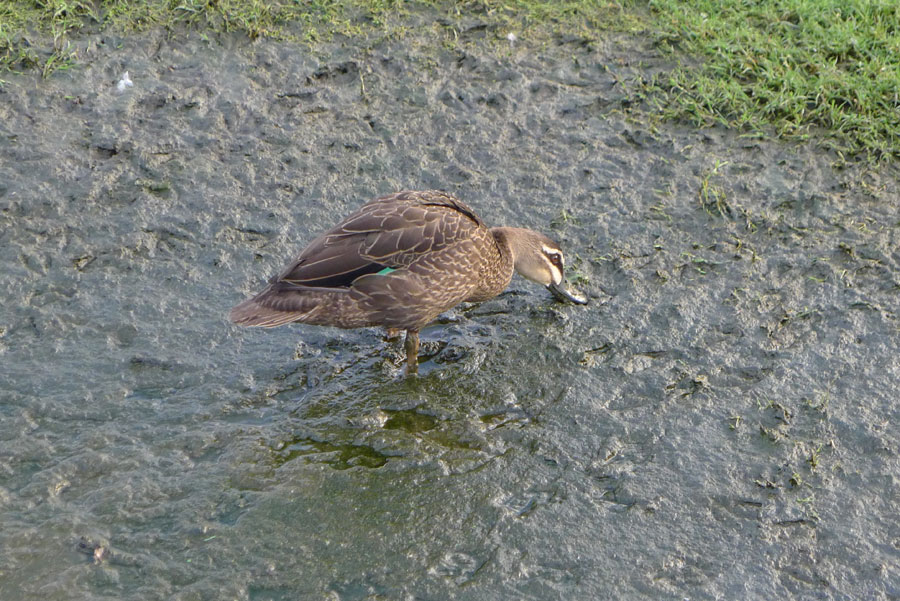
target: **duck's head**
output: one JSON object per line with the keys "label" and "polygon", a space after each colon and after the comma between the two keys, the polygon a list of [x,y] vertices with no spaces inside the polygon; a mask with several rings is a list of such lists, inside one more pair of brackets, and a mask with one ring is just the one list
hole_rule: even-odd
{"label": "duck's head", "polygon": [[575,294],[564,287],[564,255],[558,244],[546,236],[528,229],[516,228],[495,228],[503,230],[504,237],[508,243],[513,258],[515,271],[527,279],[545,286],[559,301],[567,301],[578,304],[586,304],[587,300],[583,296]]}

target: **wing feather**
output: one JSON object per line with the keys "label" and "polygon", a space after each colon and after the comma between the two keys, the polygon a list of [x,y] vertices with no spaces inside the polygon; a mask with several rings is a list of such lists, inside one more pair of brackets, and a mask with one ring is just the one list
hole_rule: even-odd
{"label": "wing feather", "polygon": [[422,325],[431,321],[439,314],[456,305],[470,295],[473,284],[471,270],[473,266],[473,244],[471,240],[464,240],[459,243],[442,249],[415,262],[408,269],[382,276],[368,275],[361,277],[353,283],[350,293],[377,323],[390,327],[407,328],[412,324]]}
{"label": "wing feather", "polygon": [[348,287],[359,277],[380,272],[387,267],[398,269],[408,266],[425,253],[433,253],[471,238],[475,230],[485,226],[469,207],[445,193],[431,191],[427,192],[404,192],[376,199],[365,205],[331,229],[319,236],[274,280],[309,286]]}

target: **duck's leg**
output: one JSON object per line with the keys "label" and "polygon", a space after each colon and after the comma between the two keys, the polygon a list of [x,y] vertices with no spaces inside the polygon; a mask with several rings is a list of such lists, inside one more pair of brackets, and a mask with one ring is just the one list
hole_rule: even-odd
{"label": "duck's leg", "polygon": [[405,341],[405,348],[407,355],[407,375],[416,374],[418,367],[419,334],[418,330],[407,330]]}
{"label": "duck's leg", "polygon": [[390,341],[395,341],[399,339],[401,331],[399,328],[386,328],[385,340]]}

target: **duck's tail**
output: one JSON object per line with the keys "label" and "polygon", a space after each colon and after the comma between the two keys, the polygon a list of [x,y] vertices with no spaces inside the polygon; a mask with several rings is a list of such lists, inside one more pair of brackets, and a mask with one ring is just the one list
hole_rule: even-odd
{"label": "duck's tail", "polygon": [[251,327],[274,327],[301,320],[305,313],[294,311],[283,311],[271,308],[261,304],[255,298],[244,301],[232,308],[228,317],[234,324]]}
{"label": "duck's tail", "polygon": [[302,294],[286,293],[280,283],[273,283],[252,298],[241,303],[232,308],[229,315],[230,320],[237,325],[252,327],[274,327],[297,321],[303,321],[318,305],[317,299],[306,297]]}
{"label": "duck's tail", "polygon": [[231,311],[229,317],[233,323],[243,326],[271,328],[293,322],[299,322],[315,325],[330,325],[344,328],[370,325],[366,314],[353,304],[347,290],[322,288],[317,289],[280,282],[276,282],[268,286],[256,296],[237,305]]}

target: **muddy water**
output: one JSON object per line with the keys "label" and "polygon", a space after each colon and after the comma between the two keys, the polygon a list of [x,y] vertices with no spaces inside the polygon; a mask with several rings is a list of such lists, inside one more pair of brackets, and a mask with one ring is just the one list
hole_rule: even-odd
{"label": "muddy water", "polygon": [[[636,40],[616,39],[592,47],[574,40],[496,47],[476,39],[493,33],[474,27],[457,48],[426,39],[335,44],[311,54],[286,43],[195,36],[84,39],[84,65],[42,81],[33,75],[4,76],[0,107],[0,598],[16,599],[895,599],[900,597],[898,292],[900,284],[896,171],[833,170],[834,157],[809,147],[769,144],[718,131],[657,124],[630,103],[626,83],[666,64]],[[479,306],[459,308],[423,333],[421,378],[400,378],[401,350],[374,332],[294,326],[271,331],[239,330],[225,321],[228,308],[254,290],[319,230],[375,195],[403,188],[449,189],[473,205],[488,222],[537,228],[561,240],[578,287],[593,299],[587,308],[560,306],[542,289],[516,278],[507,294]],[[116,91],[125,70],[135,85]]]}

